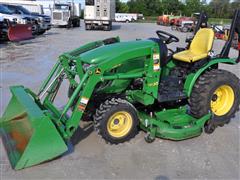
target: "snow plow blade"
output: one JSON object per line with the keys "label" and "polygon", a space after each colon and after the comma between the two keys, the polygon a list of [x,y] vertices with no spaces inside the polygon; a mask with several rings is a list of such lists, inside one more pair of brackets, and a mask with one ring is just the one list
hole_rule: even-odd
{"label": "snow plow blade", "polygon": [[9,25],[8,34],[8,39],[11,41],[18,41],[25,40],[33,38],[32,31],[32,25],[26,24],[16,24],[14,25]]}
{"label": "snow plow blade", "polygon": [[12,94],[12,98],[9,103],[0,121],[0,131],[3,143],[7,153],[10,162],[13,169],[17,170],[21,169],[41,163],[52,159],[57,157],[66,152],[68,148],[65,142],[48,115],[44,114],[43,110],[39,106],[30,95],[26,91],[24,87],[20,86],[15,86],[10,88]]}

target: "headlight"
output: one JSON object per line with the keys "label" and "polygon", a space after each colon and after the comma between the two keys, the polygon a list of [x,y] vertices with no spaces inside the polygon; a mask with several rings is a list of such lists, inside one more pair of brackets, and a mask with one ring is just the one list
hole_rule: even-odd
{"label": "headlight", "polygon": [[13,18],[12,21],[15,23],[17,23],[18,19],[17,21],[17,18]]}
{"label": "headlight", "polygon": [[42,22],[44,20],[43,17],[39,17],[38,20],[38,22]]}

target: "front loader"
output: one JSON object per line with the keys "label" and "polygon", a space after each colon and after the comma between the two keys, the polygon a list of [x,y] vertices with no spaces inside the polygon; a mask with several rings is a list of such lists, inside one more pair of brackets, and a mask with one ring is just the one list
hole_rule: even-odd
{"label": "front loader", "polygon": [[[118,144],[128,141],[135,136],[140,128],[147,132],[145,140],[150,143],[157,137],[173,140],[182,140],[199,136],[204,129],[206,133],[212,133],[216,127],[227,124],[239,108],[240,98],[240,80],[232,73],[218,68],[219,62],[234,65],[238,63],[237,58],[228,58],[229,48],[227,43],[221,55],[212,56],[212,46],[214,38],[213,29],[203,28],[197,32],[188,49],[168,54],[167,44],[180,41],[177,37],[164,31],[157,31],[158,38],[123,42],[117,37],[90,43],[72,51],[62,54],[47,78],[42,84],[38,93],[34,93],[29,89],[22,86],[16,86],[10,87],[12,97],[0,121],[2,139],[12,167],[17,170],[38,164],[59,156],[68,150],[68,143],[82,120],[88,120],[92,121],[97,132],[102,138],[111,144]],[[58,108],[55,104],[59,89],[63,81],[68,81],[69,85],[68,94],[69,98],[63,109]],[[240,16],[240,11],[236,11],[232,26],[234,30],[240,25],[236,21]]]}

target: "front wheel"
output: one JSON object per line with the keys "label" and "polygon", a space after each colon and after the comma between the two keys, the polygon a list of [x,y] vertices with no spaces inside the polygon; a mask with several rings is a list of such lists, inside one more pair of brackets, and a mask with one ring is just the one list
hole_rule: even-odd
{"label": "front wheel", "polygon": [[240,81],[238,77],[231,73],[225,70],[213,69],[214,70],[208,71],[199,78],[194,87],[190,99],[190,103],[191,113],[194,117],[199,118],[205,115],[211,111],[214,115],[214,120],[217,124],[221,126],[230,121],[230,119],[234,117],[235,113],[239,110],[240,98]]}
{"label": "front wheel", "polygon": [[94,119],[95,130],[97,131],[100,136],[108,142],[112,144],[117,144],[122,143],[128,141],[134,137],[138,132],[138,126],[139,122],[136,110],[135,109],[130,103],[125,100],[118,98],[119,99],[113,98],[111,100],[107,100],[103,103],[100,106],[97,110]]}
{"label": "front wheel", "polygon": [[80,20],[79,19],[75,19],[77,20],[73,21],[73,27],[80,27]]}
{"label": "front wheel", "polygon": [[68,29],[72,27],[73,23],[72,24],[72,20],[69,20],[67,25],[66,26]]}
{"label": "front wheel", "polygon": [[189,31],[188,27],[184,27],[180,30],[182,30],[182,32],[187,33]]}
{"label": "front wheel", "polygon": [[38,35],[41,35],[45,33],[47,31],[45,30],[39,30]]}

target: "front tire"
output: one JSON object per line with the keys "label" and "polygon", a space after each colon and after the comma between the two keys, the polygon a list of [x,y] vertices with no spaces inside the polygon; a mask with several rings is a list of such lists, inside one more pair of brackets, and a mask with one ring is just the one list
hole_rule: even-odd
{"label": "front tire", "polygon": [[47,30],[39,30],[37,34],[39,35],[43,35],[46,31]]}
{"label": "front tire", "polygon": [[81,20],[77,19],[73,21],[73,27],[80,27],[80,21]]}
{"label": "front tire", "polygon": [[213,69],[210,71],[208,71],[199,78],[194,87],[190,98],[190,102],[191,114],[198,119],[211,112],[214,114],[214,120],[216,124],[221,126],[225,124],[230,122],[231,118],[233,118],[235,114],[239,109],[240,99],[240,81],[238,77],[231,73],[227,71],[218,69]]}
{"label": "front tire", "polygon": [[67,29],[70,29],[71,28],[73,24],[72,20],[69,20],[67,26],[66,25]]}
{"label": "front tire", "polygon": [[108,142],[112,144],[117,144],[122,143],[128,141],[134,137],[138,132],[138,126],[139,122],[136,110],[128,101],[118,98],[119,99],[113,98],[111,100],[107,100],[103,103],[100,106],[97,110],[95,115],[94,117],[94,121],[95,129],[102,138]]}

